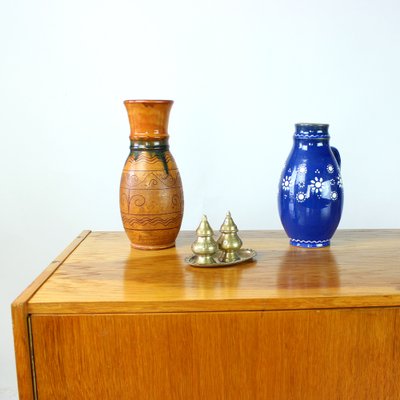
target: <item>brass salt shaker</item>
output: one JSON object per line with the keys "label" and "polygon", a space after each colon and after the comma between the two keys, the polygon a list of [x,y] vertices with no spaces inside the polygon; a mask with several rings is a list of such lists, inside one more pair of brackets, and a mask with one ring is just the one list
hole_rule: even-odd
{"label": "brass salt shaker", "polygon": [[196,231],[197,238],[195,242],[192,244],[191,248],[196,257],[196,261],[198,265],[216,264],[215,256],[218,250],[218,245],[214,238],[214,233],[207,219],[206,215],[203,215],[202,219],[199,226]]}
{"label": "brass salt shaker", "polygon": [[231,216],[230,212],[228,212],[224,221],[220,229],[221,234],[218,240],[218,246],[221,251],[219,257],[219,261],[229,263],[236,261],[240,259],[239,252],[242,245],[242,241],[239,237],[237,233],[238,229]]}

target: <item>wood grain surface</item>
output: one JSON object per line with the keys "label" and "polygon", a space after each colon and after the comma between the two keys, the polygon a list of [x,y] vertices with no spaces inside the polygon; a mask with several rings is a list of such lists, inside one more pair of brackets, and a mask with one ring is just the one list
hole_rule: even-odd
{"label": "wood grain surface", "polygon": [[212,313],[105,315],[33,315],[32,320],[38,394],[40,400],[134,399],[139,400],[173,399],[276,400],[396,400],[400,398],[400,309],[363,309]]}
{"label": "wood grain surface", "polygon": [[29,315],[27,304],[28,301],[46,280],[79,245],[91,231],[83,231],[30,285],[16,298],[11,307],[12,314],[14,341],[17,371],[19,396],[20,400],[33,400],[35,395],[34,375],[32,372],[32,361],[30,347],[30,338]]}
{"label": "wood grain surface", "polygon": [[40,288],[28,302],[28,311],[32,313],[91,313],[136,312],[165,312],[300,309],[394,306],[400,306],[400,230],[343,230],[336,233],[331,247],[319,249],[304,249],[290,246],[284,233],[279,231],[239,231],[245,247],[255,249],[258,253],[256,261],[228,268],[197,269],[187,265],[183,259],[190,254],[190,245],[195,239],[193,232],[180,233],[175,248],[145,252],[131,248],[125,234],[121,232],[92,232]]}

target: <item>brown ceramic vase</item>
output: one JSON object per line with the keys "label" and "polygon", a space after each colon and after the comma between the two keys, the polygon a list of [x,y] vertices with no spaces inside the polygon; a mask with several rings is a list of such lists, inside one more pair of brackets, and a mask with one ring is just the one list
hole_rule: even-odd
{"label": "brown ceramic vase", "polygon": [[120,189],[120,206],[122,219],[125,231],[133,247],[145,250],[163,249],[174,246],[182,222],[184,203],[181,178],[175,161],[169,150],[168,137],[168,120],[173,101],[169,100],[128,100],[124,102],[128,113],[130,128],[131,152],[127,159],[122,173]]}

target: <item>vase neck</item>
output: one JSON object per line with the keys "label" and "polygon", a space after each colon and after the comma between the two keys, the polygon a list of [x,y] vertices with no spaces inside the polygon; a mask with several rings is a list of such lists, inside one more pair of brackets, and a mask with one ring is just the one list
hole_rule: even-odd
{"label": "vase neck", "polygon": [[173,102],[170,100],[126,100],[124,103],[128,113],[130,128],[130,140],[149,141],[168,139],[168,127],[169,115]]}
{"label": "vase neck", "polygon": [[295,128],[294,139],[302,139],[311,140],[328,139],[330,138],[328,130],[329,126],[328,124],[303,123],[302,123],[297,123],[299,124],[295,124]]}
{"label": "vase neck", "polygon": [[145,140],[131,139],[131,147],[130,145],[131,152],[140,151],[165,151],[169,150],[169,142],[168,138],[164,138],[166,139],[156,140]]}

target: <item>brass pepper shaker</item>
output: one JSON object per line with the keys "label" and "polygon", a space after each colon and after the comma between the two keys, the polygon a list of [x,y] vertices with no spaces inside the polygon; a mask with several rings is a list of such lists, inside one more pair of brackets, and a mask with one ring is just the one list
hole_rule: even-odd
{"label": "brass pepper shaker", "polygon": [[199,226],[196,231],[197,237],[196,241],[192,244],[191,248],[193,252],[196,256],[196,260],[197,264],[201,265],[214,264],[217,262],[214,257],[218,250],[218,245],[214,238],[214,233],[207,219],[206,215],[203,215],[202,219]]}
{"label": "brass pepper shaker", "polygon": [[219,257],[219,261],[229,263],[236,261],[240,259],[239,253],[238,253],[242,245],[242,241],[239,237],[237,233],[238,229],[231,216],[230,212],[228,212],[224,221],[220,229],[221,234],[218,240],[218,245],[221,252]]}

